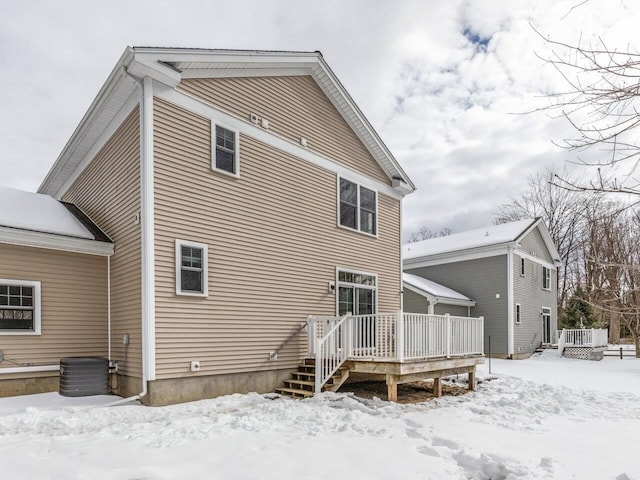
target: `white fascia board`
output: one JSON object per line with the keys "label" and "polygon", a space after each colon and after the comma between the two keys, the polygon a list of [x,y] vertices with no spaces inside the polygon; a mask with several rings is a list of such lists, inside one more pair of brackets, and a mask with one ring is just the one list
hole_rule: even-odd
{"label": "white fascia board", "polygon": [[114,244],[110,243],[78,238],[33,231],[17,229],[0,226],[0,243],[48,249],[67,251],[77,253],[105,256],[111,256],[114,252]]}
{"label": "white fascia board", "polygon": [[359,172],[352,170],[321,155],[305,148],[271,131],[258,127],[243,119],[224,111],[188,94],[167,87],[163,88],[161,84],[154,84],[154,92],[157,97],[162,99],[202,117],[216,121],[233,129],[264,144],[294,156],[359,184],[365,187],[379,192],[397,200],[401,200],[403,195],[391,186],[378,181]]}
{"label": "white fascia board", "polygon": [[445,253],[408,259],[403,259],[403,269],[405,270],[444,264],[453,263],[484,258],[508,254],[506,248],[514,244],[511,243],[498,246],[495,245],[466,251],[460,251],[452,253]]}
{"label": "white fascia board", "polygon": [[415,191],[415,186],[391,153],[338,79],[323,58],[319,57],[318,67],[314,68],[314,76],[319,85],[334,105],[343,115],[349,124],[355,127],[354,130],[360,139],[372,152],[374,158],[378,161],[385,172],[396,172],[388,176],[392,178],[398,176],[402,179],[402,186],[405,194]]}
{"label": "white fascia board", "polygon": [[158,61],[172,63],[215,63],[222,64],[226,63],[241,64],[271,64],[281,62],[294,63],[317,63],[317,58],[322,58],[320,54],[316,52],[262,51],[242,50],[222,50],[158,48],[134,47],[136,59],[147,62]]}
{"label": "white fascia board", "polygon": [[75,152],[84,137],[91,128],[96,117],[104,110],[105,106],[111,101],[113,92],[118,89],[122,88],[123,82],[134,82],[127,77],[125,66],[130,62],[133,57],[133,49],[127,48],[117,63],[73,133],[52,167],[36,192],[53,195],[53,193],[59,189],[56,184],[64,168]]}
{"label": "white fascia board", "polygon": [[128,73],[137,79],[142,80],[146,77],[149,77],[166,85],[172,87],[174,87],[178,85],[181,79],[180,73],[172,68],[161,63],[157,60],[150,59],[146,61],[140,59],[140,55],[136,54],[133,61],[128,65],[127,70]]}
{"label": "white fascia board", "polygon": [[468,300],[449,298],[450,297],[435,296],[423,290],[413,286],[407,283],[403,282],[403,287],[421,296],[426,298],[431,303],[437,303],[449,305],[468,306],[475,306],[476,302],[473,300]]}
{"label": "white fascia board", "polygon": [[88,165],[105,145],[122,123],[139,103],[139,93],[134,89],[125,103],[120,109],[115,117],[111,121],[91,148],[84,156],[70,174],[66,175],[65,181],[55,191],[47,192],[59,201],[62,197],[73,184]]}
{"label": "white fascia board", "polygon": [[0,368],[0,375],[4,374],[27,373],[38,372],[57,371],[61,370],[59,364],[53,364],[51,365],[25,366],[18,367]]}
{"label": "white fascia board", "polygon": [[405,288],[425,298],[431,303],[432,303],[436,300],[435,296],[421,289],[409,284],[405,282],[403,282],[403,288]]}
{"label": "white fascia board", "polygon": [[548,268],[555,271],[557,268],[557,264],[548,262],[532,255],[516,247],[514,253],[519,256],[527,259],[535,263],[539,264]]}

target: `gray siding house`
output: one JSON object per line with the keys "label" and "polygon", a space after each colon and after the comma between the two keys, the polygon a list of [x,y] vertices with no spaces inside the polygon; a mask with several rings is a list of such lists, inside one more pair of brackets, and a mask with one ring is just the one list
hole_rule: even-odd
{"label": "gray siding house", "polygon": [[[542,219],[527,219],[469,231],[409,244],[403,247],[403,269],[405,273],[427,279],[452,289],[464,296],[475,301],[475,306],[471,307],[471,315],[485,317],[485,353],[489,353],[489,342],[492,356],[508,358],[527,358],[541,345],[554,343],[557,326],[557,268],[560,263],[559,254]],[[409,293],[404,282],[404,311],[418,313],[428,313],[414,297],[414,290]]]}

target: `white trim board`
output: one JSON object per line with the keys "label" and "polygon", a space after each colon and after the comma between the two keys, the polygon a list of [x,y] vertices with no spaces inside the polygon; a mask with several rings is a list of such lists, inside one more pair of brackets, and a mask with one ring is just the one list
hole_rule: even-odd
{"label": "white trim board", "polygon": [[9,227],[0,226],[0,243],[22,246],[66,251],[76,253],[106,256],[111,256],[114,252],[114,244],[92,240],[33,231],[17,229]]}
{"label": "white trim board", "polygon": [[555,264],[546,261],[532,255],[522,250],[514,249],[514,254],[522,258],[525,258],[533,262],[546,267],[550,269],[555,271],[557,268]]}
{"label": "white trim board", "polygon": [[18,367],[0,368],[0,375],[4,374],[23,373],[38,372],[57,371],[61,370],[59,364],[53,364],[51,365],[29,366]]}
{"label": "white trim board", "polygon": [[173,104],[194,114],[229,127],[268,146],[294,156],[359,184],[365,187],[376,191],[398,200],[403,198],[402,194],[391,186],[380,182],[353,170],[315,152],[309,150],[273,132],[254,125],[250,122],[216,107],[188,94],[154,83],[156,97]]}

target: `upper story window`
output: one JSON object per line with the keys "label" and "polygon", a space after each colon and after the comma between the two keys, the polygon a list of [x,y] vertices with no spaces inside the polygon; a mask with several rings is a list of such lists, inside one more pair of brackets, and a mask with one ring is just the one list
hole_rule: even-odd
{"label": "upper story window", "polygon": [[207,269],[207,260],[208,252],[207,245],[199,243],[176,240],[176,294],[182,295],[203,296],[207,296],[208,292],[207,281],[208,274]]}
{"label": "upper story window", "polygon": [[212,168],[235,176],[239,176],[239,136],[237,132],[212,123],[212,135],[213,141],[212,149],[213,153],[212,157]]}
{"label": "upper story window", "polygon": [[40,334],[40,282],[0,279],[0,334]]}
{"label": "upper story window", "polygon": [[551,288],[551,269],[548,268],[543,266],[542,269],[542,288],[546,290],[550,290]]}
{"label": "upper story window", "polygon": [[516,304],[515,319],[515,323],[517,324],[521,324],[521,312],[522,314],[521,308],[521,304]]}
{"label": "upper story window", "polygon": [[377,203],[376,192],[341,177],[339,183],[340,188],[339,197],[339,225],[361,231],[375,236],[377,232]]}
{"label": "upper story window", "polygon": [[525,276],[525,259],[526,258],[522,257],[520,259],[520,274],[521,276]]}

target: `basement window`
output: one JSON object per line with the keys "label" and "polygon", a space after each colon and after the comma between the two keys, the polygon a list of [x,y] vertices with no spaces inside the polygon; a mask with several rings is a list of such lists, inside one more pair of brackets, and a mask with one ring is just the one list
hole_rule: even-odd
{"label": "basement window", "polygon": [[40,314],[40,292],[41,286],[40,282],[32,281],[0,279],[0,335],[38,335],[41,333]]}
{"label": "basement window", "polygon": [[176,260],[176,295],[198,296],[205,297],[208,295],[208,281],[207,262],[208,250],[206,244],[191,242],[180,240],[176,240],[175,250]]}

